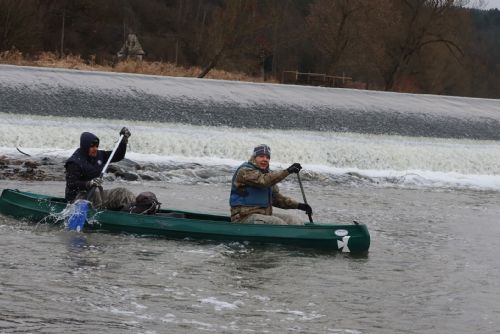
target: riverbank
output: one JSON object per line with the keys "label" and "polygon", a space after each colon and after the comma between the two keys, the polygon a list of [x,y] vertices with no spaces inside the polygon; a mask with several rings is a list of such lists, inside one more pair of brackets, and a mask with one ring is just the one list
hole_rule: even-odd
{"label": "riverbank", "polygon": [[[153,75],[180,77],[197,77],[203,70],[199,67],[190,67],[176,66],[175,64],[167,62],[151,62],[146,60],[140,61],[130,60],[126,60],[115,63],[104,64],[96,64],[95,57],[91,57],[89,61],[84,59],[79,55],[66,55],[60,58],[57,54],[50,52],[43,52],[30,58],[19,51],[15,49],[10,51],[0,52],[0,64],[5,64],[23,66],[28,66],[71,69],[78,70],[109,72],[131,73]],[[231,80],[236,81],[259,82],[264,82],[261,77],[253,77],[241,72],[228,72],[223,70],[213,69],[204,77],[210,79]],[[267,78],[266,82],[275,83],[278,81]]]}

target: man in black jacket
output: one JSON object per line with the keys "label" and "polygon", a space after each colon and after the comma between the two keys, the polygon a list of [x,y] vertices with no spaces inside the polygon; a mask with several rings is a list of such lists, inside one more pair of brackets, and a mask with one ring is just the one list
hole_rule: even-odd
{"label": "man in black jacket", "polygon": [[[99,138],[93,134],[88,132],[83,132],[80,137],[80,146],[65,163],[66,173],[66,182],[65,197],[68,202],[72,202],[76,199],[87,199],[88,193],[92,187],[97,187],[92,195],[88,200],[92,202],[93,206],[97,208],[115,210],[120,210],[134,202],[135,198],[134,194],[125,188],[118,188],[107,190],[102,190],[102,181],[100,175],[112,152],[110,151],[98,150],[99,142]],[[130,131],[125,126],[119,133],[124,136],[113,157],[111,162],[116,162],[122,160],[125,156]]]}

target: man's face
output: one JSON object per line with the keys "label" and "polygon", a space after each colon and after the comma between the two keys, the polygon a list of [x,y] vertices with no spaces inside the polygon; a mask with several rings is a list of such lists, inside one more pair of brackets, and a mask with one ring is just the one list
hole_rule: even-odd
{"label": "man's face", "polygon": [[91,146],[88,151],[88,155],[91,157],[96,157],[97,155],[98,147],[99,146],[94,144],[92,145]]}
{"label": "man's face", "polygon": [[268,169],[269,167],[269,165],[270,157],[266,155],[257,155],[255,158],[256,164],[259,169],[264,170]]}

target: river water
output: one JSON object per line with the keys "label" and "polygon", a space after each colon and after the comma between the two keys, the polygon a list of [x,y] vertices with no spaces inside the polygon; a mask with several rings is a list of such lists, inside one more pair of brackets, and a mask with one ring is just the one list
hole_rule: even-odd
{"label": "river water", "polygon": [[[0,87],[9,86],[10,101],[19,101],[19,113],[0,108],[0,156],[21,157],[15,146],[37,158],[65,159],[77,145],[80,131],[91,131],[99,135],[103,148],[111,148],[121,126],[126,124],[132,131],[127,157],[143,165],[158,181],[141,178],[135,181],[108,178],[104,187],[125,186],[137,193],[146,190],[155,192],[165,207],[212,213],[226,213],[231,173],[240,162],[248,157],[251,147],[262,142],[269,143],[273,149],[272,166],[279,169],[295,161],[303,162],[305,191],[317,222],[349,223],[354,220],[367,224],[372,240],[369,255],[357,256],[272,245],[260,246],[244,243],[205,242],[97,233],[74,234],[57,227],[33,224],[0,216],[0,276],[0,332],[5,333],[203,333],[497,333],[500,326],[500,226],[497,221],[500,216],[500,144],[492,137],[462,135],[454,120],[450,124],[451,137],[403,136],[401,132],[383,134],[283,127],[270,129],[192,124],[184,122],[139,121],[134,118],[103,116],[106,120],[79,114],[69,115],[48,95],[44,112],[29,113],[27,107],[37,76],[27,79],[23,87],[9,85],[9,80],[2,81],[0,68]],[[62,196],[65,188],[62,180],[36,182],[0,179],[0,189],[11,188]],[[301,194],[294,177],[287,179],[279,188],[285,194],[300,200]],[[79,72],[63,71],[56,83],[62,85]],[[470,99],[468,103],[487,106],[500,102]],[[132,86],[136,79],[124,75],[118,77]],[[19,77],[29,76],[32,70],[17,69]],[[399,129],[403,123],[387,123],[386,128]],[[413,131],[425,133],[425,126]]]}

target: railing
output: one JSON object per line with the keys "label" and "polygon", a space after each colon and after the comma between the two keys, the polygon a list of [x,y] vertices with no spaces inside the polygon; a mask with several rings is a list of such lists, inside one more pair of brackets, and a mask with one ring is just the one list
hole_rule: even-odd
{"label": "railing", "polygon": [[324,74],[314,73],[306,73],[295,71],[283,71],[282,76],[282,83],[287,84],[310,85],[314,86],[331,87],[344,87],[347,82],[352,80],[352,78],[345,76],[344,72],[341,76],[332,76]]}

